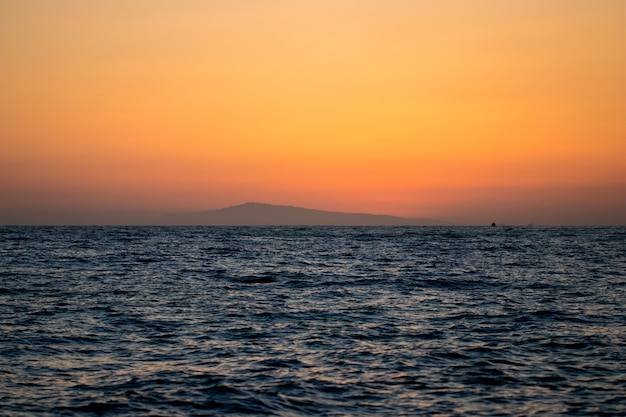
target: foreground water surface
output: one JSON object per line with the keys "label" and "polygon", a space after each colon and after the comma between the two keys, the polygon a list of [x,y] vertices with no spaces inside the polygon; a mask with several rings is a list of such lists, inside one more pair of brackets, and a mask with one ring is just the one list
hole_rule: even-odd
{"label": "foreground water surface", "polygon": [[331,227],[0,227],[0,415],[104,415],[108,416],[267,415],[287,416],[512,415],[626,415],[626,228]]}

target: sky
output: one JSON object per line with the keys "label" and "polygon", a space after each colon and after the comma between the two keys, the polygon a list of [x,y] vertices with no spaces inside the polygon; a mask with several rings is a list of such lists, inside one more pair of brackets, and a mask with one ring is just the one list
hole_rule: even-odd
{"label": "sky", "polygon": [[321,209],[443,219],[464,224],[626,225],[626,1],[620,0],[131,0],[0,0],[0,224],[96,223],[148,222],[150,214],[214,209],[253,201]]}

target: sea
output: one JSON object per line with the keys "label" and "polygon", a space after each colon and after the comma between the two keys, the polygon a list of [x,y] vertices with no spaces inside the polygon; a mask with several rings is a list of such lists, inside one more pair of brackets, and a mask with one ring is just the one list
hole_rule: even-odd
{"label": "sea", "polygon": [[626,416],[626,227],[25,227],[0,227],[0,416]]}

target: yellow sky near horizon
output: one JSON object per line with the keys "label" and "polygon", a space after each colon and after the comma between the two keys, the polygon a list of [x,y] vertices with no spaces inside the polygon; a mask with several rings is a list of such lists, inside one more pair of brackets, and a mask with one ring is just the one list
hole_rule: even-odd
{"label": "yellow sky near horizon", "polygon": [[[253,200],[328,209],[464,219],[462,211],[485,209],[484,218],[495,215],[479,201],[509,208],[518,189],[526,198],[520,203],[538,207],[535,217],[566,200],[572,208],[589,205],[587,190],[626,188],[626,2],[618,0],[430,1],[387,0],[301,1],[276,0],[168,1],[0,0],[0,209],[67,208],[126,210],[204,210]],[[605,206],[625,205],[624,199],[596,200],[597,211],[590,207],[574,221],[594,223]],[[518,214],[499,213],[506,222],[527,222]],[[549,189],[558,189],[567,196],[551,202]]]}

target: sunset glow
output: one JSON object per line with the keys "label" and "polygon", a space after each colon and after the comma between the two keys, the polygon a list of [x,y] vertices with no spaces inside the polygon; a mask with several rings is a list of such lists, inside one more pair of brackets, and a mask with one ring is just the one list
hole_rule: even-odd
{"label": "sunset glow", "polygon": [[626,224],[626,2],[619,0],[410,1],[400,0],[291,1],[211,0],[155,1],[1,0],[0,13],[0,224],[49,222],[45,213],[75,213],[94,221],[100,213],[199,211],[254,201],[340,211],[382,213],[413,217],[430,217],[470,224],[498,223],[517,224]]}

